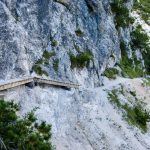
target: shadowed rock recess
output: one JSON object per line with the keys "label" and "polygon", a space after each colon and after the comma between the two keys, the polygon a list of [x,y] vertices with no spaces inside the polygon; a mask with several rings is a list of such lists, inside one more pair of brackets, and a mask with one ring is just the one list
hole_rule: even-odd
{"label": "shadowed rock recess", "polygon": [[[25,85],[0,92],[4,97],[5,100],[13,100],[21,106],[20,114],[21,116],[30,111],[34,108],[38,108],[36,112],[38,120],[43,120],[52,125],[52,136],[54,144],[58,150],[150,150],[150,126],[148,122],[146,125],[146,134],[139,128],[128,121],[126,112],[122,109],[117,107],[110,101],[109,94],[113,89],[117,89],[119,99],[121,104],[127,104],[132,107],[141,100],[148,104],[147,109],[150,110],[150,102],[149,85],[143,85],[150,80],[140,78],[138,79],[129,79],[124,77],[131,77],[127,73],[133,68],[135,73],[139,72],[143,75],[139,70],[144,68],[143,56],[139,49],[133,52],[132,45],[132,38],[130,35],[133,29],[129,18],[121,18],[122,14],[114,12],[115,7],[111,0],[0,0],[0,82],[7,82],[8,80],[19,79],[28,76],[38,76],[63,82],[72,82],[80,85],[79,89],[64,89],[60,87],[55,87],[42,84],[40,85]],[[121,0],[123,8],[123,14],[131,18],[130,13],[133,6],[133,1],[129,0],[123,1]],[[134,67],[127,68],[126,62],[127,60],[129,65],[138,63],[138,67]],[[133,96],[131,91],[137,91],[137,96]],[[125,92],[118,92],[120,89],[124,89]],[[121,58],[126,61],[120,62]],[[111,79],[111,72],[113,75],[113,79]],[[104,72],[108,68],[112,69]],[[119,0],[113,0],[117,3]],[[123,47],[125,49],[122,54]],[[121,71],[125,71],[124,75]],[[147,64],[149,59],[147,58]]]}

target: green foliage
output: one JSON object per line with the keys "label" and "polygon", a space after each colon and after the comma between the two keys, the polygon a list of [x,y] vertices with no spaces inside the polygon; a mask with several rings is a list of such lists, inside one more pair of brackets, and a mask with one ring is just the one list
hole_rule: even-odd
{"label": "green foliage", "polygon": [[113,89],[115,90],[113,90],[109,93],[108,94],[109,98],[111,103],[116,104],[118,108],[122,105],[121,104],[117,94],[117,90]]}
{"label": "green foliage", "polygon": [[71,53],[68,55],[70,55],[71,67],[72,68],[76,68],[74,67],[78,68],[82,68],[81,69],[85,67],[88,67],[91,60],[93,60],[93,56],[92,52],[88,50],[89,51],[81,52],[77,55],[76,56]]}
{"label": "green foliage", "polygon": [[122,43],[121,41],[120,45],[121,53],[121,57],[120,66],[122,70],[122,75],[125,77],[134,78],[138,77],[142,77],[143,75],[143,70],[142,70],[140,65],[139,67],[139,62],[134,60],[135,59],[128,58],[127,52],[126,51],[126,47],[123,41]]}
{"label": "green foliage", "polygon": [[114,14],[115,12],[115,21],[117,29],[119,27],[125,27],[129,25],[129,24],[133,22],[133,19],[129,17],[129,12],[128,8],[123,4],[127,1],[121,0],[114,0],[111,4],[111,9]]}
{"label": "green foliage", "polygon": [[142,131],[147,132],[147,122],[150,122],[150,116],[149,112],[148,112],[144,109],[143,108],[141,104],[137,104],[136,106],[132,107],[131,107],[127,104],[126,104],[123,106],[121,107],[126,111],[127,115],[127,117],[126,117],[129,123],[131,123],[131,124],[136,126],[142,130]]}
{"label": "green foliage", "polygon": [[132,40],[131,47],[132,45],[133,49],[137,48],[142,50],[143,49],[147,49],[147,47],[149,42],[149,38],[147,34],[143,32],[142,33],[142,29],[141,26],[138,26],[135,30],[131,32],[131,36]]}
{"label": "green foliage", "polygon": [[43,53],[42,58],[40,59],[33,65],[32,70],[36,72],[38,75],[42,76],[43,74],[47,76],[48,76],[48,74],[44,69],[43,71],[41,65],[43,65],[43,63],[46,65],[50,64],[49,63],[49,59],[54,56],[55,56],[55,52],[49,52],[45,50]]}
{"label": "green foliage", "polygon": [[53,65],[54,70],[57,72],[58,72],[59,64],[59,59],[55,59],[57,60],[54,60]]}
{"label": "green foliage", "polygon": [[54,47],[58,46],[58,42],[55,40],[54,39],[51,43],[52,46]]}
{"label": "green foliage", "polygon": [[[144,107],[140,101],[132,107],[128,105],[130,104],[124,103],[126,104],[121,104],[121,103],[118,97],[118,91],[115,89],[113,90],[112,91],[108,93],[108,97],[111,103],[115,104],[118,108],[122,109],[125,113],[125,116],[128,122],[133,125],[139,128],[144,132],[147,132],[147,123],[150,122],[150,113],[143,108]],[[136,97],[136,93],[134,91],[130,91],[130,94],[133,96],[137,99]]]}
{"label": "green foliage", "polygon": [[134,91],[130,91],[130,94],[134,97],[136,97],[136,92]]}
{"label": "green foliage", "polygon": [[140,0],[140,2],[139,2],[136,0],[134,0],[134,8],[141,16],[144,21],[149,24],[148,20],[150,20],[150,8],[149,10],[150,6],[150,1],[148,0]]}
{"label": "green foliage", "polygon": [[103,75],[110,79],[116,79],[116,75],[118,75],[119,71],[115,68],[108,68],[104,71]]}
{"label": "green foliage", "polygon": [[43,59],[44,57],[47,61],[48,60],[53,56],[55,56],[55,52],[49,52],[45,50],[43,53]]}
{"label": "green foliage", "polygon": [[48,76],[48,73],[46,71],[42,70],[41,66],[38,65],[38,64],[34,64],[36,65],[33,65],[32,69],[39,75],[42,76],[43,74],[47,76]]}
{"label": "green foliage", "polygon": [[143,80],[143,86],[150,86],[150,78],[146,78],[144,79]]}
{"label": "green foliage", "polygon": [[22,119],[17,116],[17,112],[19,109],[18,105],[12,102],[7,102],[3,100],[0,100],[0,137],[4,144],[7,148],[9,150],[15,149],[24,150],[53,150],[54,148],[50,140],[51,140],[51,125],[46,125],[45,121],[40,124],[34,122],[37,120],[35,116],[34,115],[34,110],[29,113],[23,118]]}
{"label": "green foliage", "polygon": [[135,18],[133,17],[129,17],[128,20],[129,18],[128,22],[131,24],[133,24],[135,22]]}
{"label": "green foliage", "polygon": [[35,63],[39,65],[44,63],[43,59],[40,59]]}
{"label": "green foliage", "polygon": [[75,32],[77,36],[81,37],[85,34],[80,30],[82,29],[77,29]]}
{"label": "green foliage", "polygon": [[141,26],[138,26],[131,34],[132,41],[131,45],[133,50],[139,49],[141,52],[143,56],[144,61],[146,70],[146,73],[150,75],[150,52],[149,39],[148,35],[143,31],[142,30]]}
{"label": "green foliage", "polygon": [[36,65],[35,64],[32,68],[38,75],[42,75],[42,68],[40,66]]}
{"label": "green foliage", "polygon": [[149,76],[150,74],[150,46],[148,50],[147,48],[147,51],[143,51],[142,54],[144,59],[145,67],[147,72],[146,72]]}

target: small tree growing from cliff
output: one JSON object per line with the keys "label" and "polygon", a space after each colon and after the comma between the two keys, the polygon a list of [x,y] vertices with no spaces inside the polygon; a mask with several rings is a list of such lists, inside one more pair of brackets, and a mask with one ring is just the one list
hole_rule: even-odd
{"label": "small tree growing from cliff", "polygon": [[13,102],[7,102],[3,100],[0,100],[0,145],[2,150],[52,150],[55,148],[52,146],[51,139],[51,125],[46,125],[45,121],[39,124],[34,121],[36,121],[36,117],[34,115],[34,111],[32,111],[29,113],[24,116],[26,117],[20,118],[16,115],[18,114],[16,114],[19,109],[18,105]]}

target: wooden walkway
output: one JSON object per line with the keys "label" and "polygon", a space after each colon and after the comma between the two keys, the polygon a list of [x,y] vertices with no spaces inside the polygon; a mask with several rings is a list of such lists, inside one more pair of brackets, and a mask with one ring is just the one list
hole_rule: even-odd
{"label": "wooden walkway", "polygon": [[14,80],[7,81],[7,83],[3,82],[4,83],[0,83],[0,91],[6,90],[12,88],[23,85],[30,83],[36,83],[48,85],[60,87],[71,88],[79,88],[79,85],[77,84],[66,82],[62,82],[60,81],[47,79],[38,77],[27,77],[25,78]]}

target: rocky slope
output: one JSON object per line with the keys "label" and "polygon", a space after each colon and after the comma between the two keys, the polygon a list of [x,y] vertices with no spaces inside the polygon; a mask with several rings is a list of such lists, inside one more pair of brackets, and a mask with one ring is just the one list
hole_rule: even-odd
{"label": "rocky slope", "polygon": [[[146,150],[150,149],[150,136],[149,123],[147,132],[145,134],[138,128],[129,124],[123,116],[124,112],[111,103],[109,98],[109,92],[114,89],[120,90],[122,86],[125,94],[117,93],[121,102],[127,102],[131,105],[137,103],[135,99],[141,99],[148,104],[146,109],[150,109],[150,104],[149,100],[150,96],[149,87],[145,86],[142,78],[136,79],[118,78],[113,81],[101,76],[106,67],[112,67],[120,62],[121,54],[120,45],[121,41],[124,41],[129,57],[132,57],[131,38],[130,33],[132,29],[131,25],[123,27],[116,27],[115,16],[111,9],[110,0],[49,0],[0,0],[0,71],[0,80],[5,81],[28,75],[39,74],[43,76],[47,75],[51,78],[63,81],[72,81],[81,85],[79,89],[64,90],[66,89],[43,86],[36,86],[34,87],[24,86],[5,91],[5,99],[10,100],[14,100],[20,104],[21,108],[20,114],[22,115],[38,106],[37,113],[39,120],[44,120],[51,124],[53,129],[53,141],[57,149],[66,150],[98,150],[102,149],[113,150]],[[124,4],[130,11],[134,2],[129,0]],[[87,63],[80,62],[80,57],[83,58],[86,56]],[[78,61],[86,66],[82,67],[76,64]],[[136,97],[130,91],[136,91]],[[77,54],[78,59],[75,58]],[[119,66],[116,67],[121,70]],[[140,58],[142,59],[140,52]]]}
{"label": "rocky slope", "polygon": [[[34,108],[38,108],[36,112],[37,115],[40,120],[44,120],[52,124],[53,134],[53,142],[56,146],[56,149],[67,150],[105,150],[146,150],[150,149],[150,124],[148,124],[148,129],[147,133],[143,133],[140,129],[134,126],[128,124],[124,116],[123,110],[117,108],[115,104],[112,104],[108,98],[109,97],[108,92],[114,89],[118,89],[119,92],[122,86],[124,91],[118,93],[118,96],[121,102],[127,102],[131,105],[138,103],[137,99],[141,100],[147,104],[148,109],[150,109],[150,100],[149,102],[150,94],[150,87],[144,85],[143,79],[131,79],[117,78],[116,80],[110,81],[107,79],[104,80],[104,86],[96,88],[81,88],[78,90],[74,90],[68,91],[66,90],[47,87],[35,87],[33,88],[21,87],[8,91],[5,95],[5,99],[14,99],[21,106],[21,110],[20,114],[23,115],[30,111]],[[132,95],[131,91],[134,91],[136,93],[136,97]]]}

